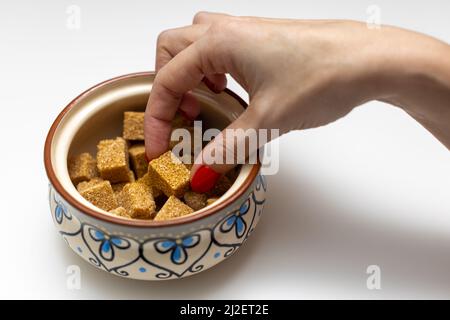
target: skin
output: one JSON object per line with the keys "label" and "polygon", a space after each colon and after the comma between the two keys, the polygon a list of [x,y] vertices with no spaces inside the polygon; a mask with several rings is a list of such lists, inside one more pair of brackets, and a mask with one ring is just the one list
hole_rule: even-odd
{"label": "skin", "polygon": [[[380,29],[369,29],[365,24],[353,21],[308,20],[287,20],[250,17],[237,17],[220,14],[201,12],[195,15],[192,25],[165,31],[158,38],[156,61],[156,76],[146,109],[145,126],[146,153],[150,160],[167,150],[171,129],[170,122],[179,108],[189,117],[194,118],[199,114],[199,107],[189,91],[197,87],[203,80],[213,92],[219,92],[226,87],[226,74],[232,76],[249,94],[249,107],[238,119],[229,125],[230,129],[267,128],[279,128],[281,134],[291,131],[323,126],[345,116],[354,108],[368,101],[377,100],[387,102],[402,109],[419,122],[450,150],[450,46],[436,39],[419,33],[383,25]],[[203,154],[208,154],[213,148],[226,150],[221,139],[216,139],[203,150]],[[209,164],[216,172],[224,173],[233,168],[232,164]],[[205,158],[200,154],[191,172],[191,177]]]}

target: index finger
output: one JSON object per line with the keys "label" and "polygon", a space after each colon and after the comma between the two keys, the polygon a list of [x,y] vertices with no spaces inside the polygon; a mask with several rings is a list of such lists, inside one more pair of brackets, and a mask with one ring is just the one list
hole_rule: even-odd
{"label": "index finger", "polygon": [[171,120],[174,118],[184,94],[198,86],[204,77],[204,72],[202,66],[199,45],[200,42],[195,42],[177,55],[160,70],[155,78],[146,109],[144,127],[146,153],[149,160],[156,158],[167,150],[171,132]]}

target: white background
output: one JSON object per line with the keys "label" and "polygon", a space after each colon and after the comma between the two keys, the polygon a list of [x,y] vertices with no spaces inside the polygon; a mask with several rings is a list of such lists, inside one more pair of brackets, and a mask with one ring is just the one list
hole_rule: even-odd
{"label": "white background", "polygon": [[[385,104],[373,102],[354,110],[348,117],[324,128],[292,133],[281,138],[281,168],[278,175],[270,177],[267,207],[259,226],[249,242],[234,256],[215,268],[185,280],[154,283],[121,279],[96,270],[71,252],[53,227],[47,203],[47,183],[42,158],[44,139],[52,122],[62,108],[79,93],[98,82],[122,74],[153,69],[156,36],[164,29],[189,24],[194,14],[201,10],[220,11],[234,14],[297,18],[348,18],[366,21],[366,9],[371,3],[380,6],[382,23],[393,24],[427,33],[450,42],[449,1],[298,1],[116,1],[74,1],[2,1],[0,5],[0,135],[3,143],[0,159],[1,230],[0,235],[0,298],[206,298],[210,299],[291,298],[450,298],[450,153],[423,128],[401,111]],[[381,290],[367,290],[366,285],[366,267],[373,264],[381,268]],[[66,271],[69,265],[80,265],[82,290],[69,290],[66,285]],[[67,7],[72,4],[81,7],[81,30],[67,28]],[[245,95],[233,82],[230,87]]]}

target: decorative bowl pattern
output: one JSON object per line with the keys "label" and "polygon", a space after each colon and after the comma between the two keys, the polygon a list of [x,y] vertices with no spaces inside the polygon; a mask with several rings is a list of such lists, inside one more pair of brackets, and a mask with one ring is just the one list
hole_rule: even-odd
{"label": "decorative bowl pattern", "polygon": [[86,215],[66,202],[50,184],[49,199],[53,220],[59,232],[72,250],[95,267],[122,277],[145,280],[159,280],[180,278],[192,275],[216,265],[233,254],[246,241],[253,231],[261,215],[265,200],[266,184],[264,176],[258,175],[257,179],[242,201],[237,202],[235,207],[217,213],[212,223],[205,224],[202,220],[184,225],[181,231],[171,228],[162,232],[151,232],[146,236],[138,237],[125,231],[119,226],[107,226],[103,223],[97,223],[90,221]]}
{"label": "decorative bowl pattern", "polygon": [[[260,171],[261,163],[244,165],[236,181],[229,191],[212,205],[190,215],[167,221],[155,221],[133,220],[115,216],[94,207],[80,196],[68,177],[67,166],[68,154],[88,149],[93,151],[95,147],[89,141],[99,141],[100,135],[115,136],[118,132],[109,130],[120,127],[121,113],[131,107],[138,111],[148,98],[155,73],[138,73],[118,77],[104,82],[88,90],[75,99],[65,108],[52,125],[46,141],[44,154],[45,166],[50,181],[49,190],[49,200],[52,217],[57,229],[71,249],[92,265],[102,270],[121,277],[144,280],[157,280],[176,279],[196,274],[213,266],[229,257],[249,238],[261,216],[265,202],[266,182]],[[225,116],[229,121],[239,116],[246,106],[245,102],[229,90],[217,95],[210,92],[203,86],[193,92],[202,104],[202,117],[220,128],[220,118]]]}

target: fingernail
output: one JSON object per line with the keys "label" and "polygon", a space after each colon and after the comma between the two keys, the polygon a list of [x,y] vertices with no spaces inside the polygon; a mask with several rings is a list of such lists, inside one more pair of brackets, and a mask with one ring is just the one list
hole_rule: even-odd
{"label": "fingernail", "polygon": [[210,191],[215,185],[217,181],[221,175],[210,168],[204,165],[202,165],[195,173],[192,179],[191,184],[191,189],[195,192],[200,193],[204,193]]}

